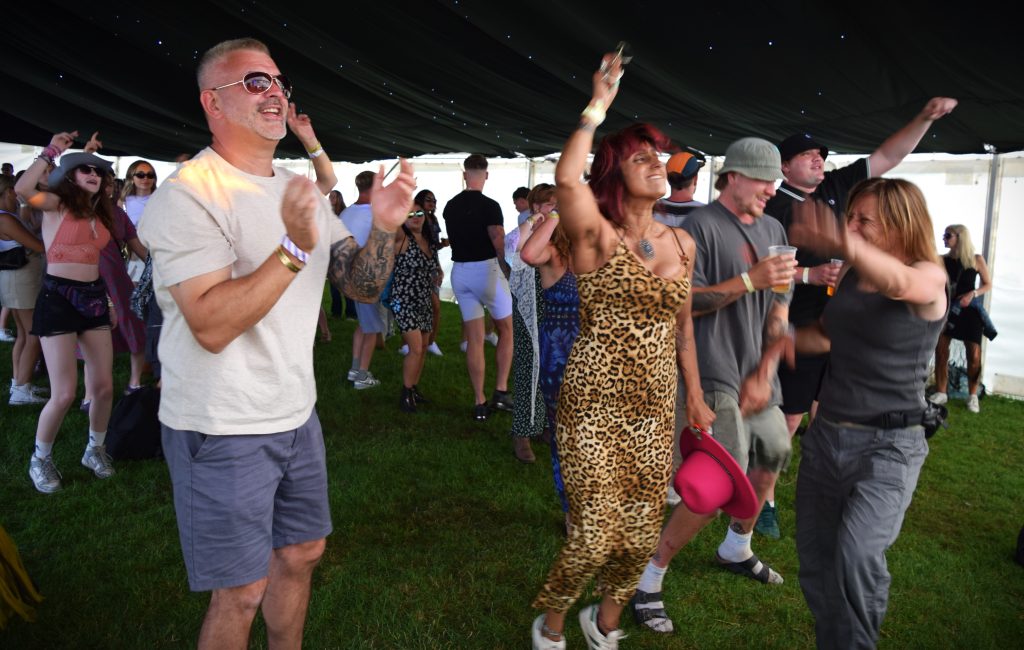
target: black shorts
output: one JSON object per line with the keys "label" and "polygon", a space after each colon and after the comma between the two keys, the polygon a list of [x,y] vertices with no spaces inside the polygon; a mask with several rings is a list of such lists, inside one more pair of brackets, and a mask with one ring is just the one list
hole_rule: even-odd
{"label": "black shorts", "polygon": [[87,283],[46,274],[35,305],[31,334],[42,337],[81,332],[94,329],[111,328],[106,285],[101,278]]}
{"label": "black shorts", "polygon": [[791,370],[785,362],[780,363],[778,373],[783,397],[782,412],[788,415],[808,413],[812,403],[818,396],[828,359],[828,355],[814,356],[805,356],[797,355],[795,361],[795,368]]}
{"label": "black shorts", "polygon": [[957,314],[949,313],[944,333],[951,338],[980,345],[984,327],[980,315],[976,309],[969,307],[963,309]]}

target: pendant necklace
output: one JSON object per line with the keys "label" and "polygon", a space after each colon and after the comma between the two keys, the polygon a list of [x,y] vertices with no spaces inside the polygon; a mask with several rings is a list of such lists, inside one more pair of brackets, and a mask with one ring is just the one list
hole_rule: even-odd
{"label": "pendant necklace", "polygon": [[[643,258],[646,260],[653,260],[655,256],[655,250],[651,242],[646,237],[642,237],[638,240],[637,245]],[[629,231],[630,227],[624,225],[623,228]],[[649,230],[650,226],[646,229]]]}

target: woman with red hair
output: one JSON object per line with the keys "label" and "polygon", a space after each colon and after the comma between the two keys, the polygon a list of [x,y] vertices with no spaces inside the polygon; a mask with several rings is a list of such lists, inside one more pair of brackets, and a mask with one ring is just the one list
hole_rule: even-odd
{"label": "woman with red hair", "polygon": [[707,427],[714,417],[702,399],[694,347],[689,295],[694,242],[685,232],[653,221],[653,206],[666,192],[666,171],[658,155],[670,142],[651,125],[638,124],[603,138],[597,150],[588,184],[581,181],[594,133],[617,94],[622,71],[620,57],[608,53],[593,76],[593,96],[564,149],[555,172],[561,223],[571,243],[571,265],[577,275],[580,309],[580,330],[566,366],[560,391],[555,432],[572,523],[566,542],[533,606],[547,611],[533,621],[533,649],[556,650],[566,647],[563,632],[566,613],[595,574],[603,600],[580,611],[580,624],[589,648],[618,648],[618,620],[658,542],[671,470],[677,361],[687,387],[687,411],[692,422]]}

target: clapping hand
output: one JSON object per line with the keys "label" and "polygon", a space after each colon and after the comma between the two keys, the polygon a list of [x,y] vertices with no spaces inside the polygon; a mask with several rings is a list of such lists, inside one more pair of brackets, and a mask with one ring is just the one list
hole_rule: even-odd
{"label": "clapping hand", "polygon": [[408,215],[413,193],[416,187],[412,164],[406,159],[399,158],[400,167],[398,175],[388,186],[383,186],[384,166],[382,165],[374,176],[371,197],[371,206],[374,226],[386,232],[396,232],[405,221]]}

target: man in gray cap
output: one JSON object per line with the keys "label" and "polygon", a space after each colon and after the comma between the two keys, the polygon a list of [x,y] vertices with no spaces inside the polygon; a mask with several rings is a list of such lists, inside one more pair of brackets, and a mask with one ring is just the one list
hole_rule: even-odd
{"label": "man in gray cap", "polygon": [[[692,213],[683,227],[695,240],[697,252],[693,270],[693,300],[694,334],[704,398],[715,413],[714,436],[747,472],[761,502],[766,490],[790,458],[790,441],[778,400],[776,366],[788,339],[788,307],[791,291],[776,293],[772,288],[791,284],[796,263],[793,256],[769,255],[769,246],[787,244],[785,229],[776,220],[763,218],[765,206],[775,193],[775,182],[782,177],[779,151],[771,142],[756,138],[743,138],[727,147],[725,163],[714,186],[721,192],[717,201]],[[694,514],[682,502],[673,512],[661,536],[656,553],[645,570],[631,606],[636,622],[661,633],[674,630],[661,596],[661,584],[670,560],[715,516]],[[756,516],[745,520],[733,519],[717,554],[717,561],[728,570],[767,584],[782,584],[782,577],[758,559],[749,545]]]}

